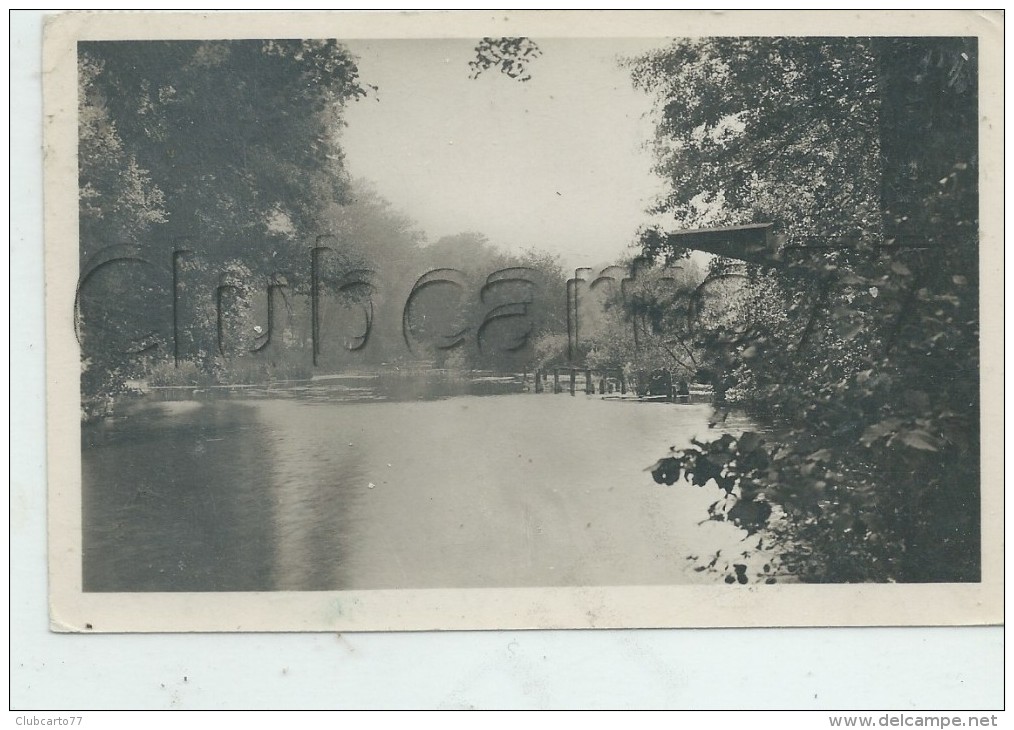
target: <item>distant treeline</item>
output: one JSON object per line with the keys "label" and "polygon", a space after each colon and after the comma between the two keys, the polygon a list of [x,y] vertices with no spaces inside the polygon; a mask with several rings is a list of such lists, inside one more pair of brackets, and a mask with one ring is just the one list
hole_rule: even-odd
{"label": "distant treeline", "polygon": [[[447,237],[429,245],[412,221],[396,212],[363,181],[351,181],[344,169],[340,138],[344,106],[371,93],[344,47],[333,41],[82,42],[79,56],[80,278],[76,317],[83,355],[84,400],[108,397],[133,378],[245,380],[310,374],[311,369],[425,358],[466,367],[523,366],[539,336],[565,331],[566,280],[558,263],[545,253],[505,254],[476,232]],[[419,281],[424,274],[440,268],[456,269],[443,282]],[[522,302],[525,318],[507,307],[483,326],[489,313],[510,302]],[[524,270],[524,280],[504,274],[492,285],[489,275],[514,269]]]}

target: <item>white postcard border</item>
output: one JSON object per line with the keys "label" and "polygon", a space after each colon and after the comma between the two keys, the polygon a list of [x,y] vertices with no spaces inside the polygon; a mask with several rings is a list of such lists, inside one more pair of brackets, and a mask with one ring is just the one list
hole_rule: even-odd
{"label": "white postcard border", "polygon": [[[1003,274],[1003,148],[1002,14],[967,11],[837,11],[811,12],[603,11],[509,12],[477,11],[468,13],[344,14],[232,14],[76,13],[55,16],[47,23],[43,65],[45,148],[46,325],[47,329],[49,560],[51,628],[56,631],[132,632],[199,631],[348,631],[692,627],[974,625],[1003,622],[1003,405],[1002,296]],[[81,485],[79,359],[72,318],[77,273],[76,40],[285,37],[390,38],[513,35],[592,37],[726,35],[827,35],[830,28],[838,35],[976,35],[980,44],[981,253],[982,515],[982,582],[976,584],[878,585],[679,586],[241,593],[84,593],[81,584]]]}

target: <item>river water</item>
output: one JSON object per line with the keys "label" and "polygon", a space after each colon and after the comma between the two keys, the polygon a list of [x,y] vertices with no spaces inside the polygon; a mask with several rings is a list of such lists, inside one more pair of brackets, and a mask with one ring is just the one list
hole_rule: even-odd
{"label": "river water", "polygon": [[[678,584],[720,581],[724,575],[693,569],[719,549],[729,556],[753,544],[732,524],[706,521],[708,505],[723,495],[716,487],[659,486],[646,470],[673,445],[686,446],[693,437],[708,437],[713,410],[707,403],[665,404],[566,394],[461,395],[436,398],[386,398],[345,385],[346,398],[322,397],[320,388],[295,386],[269,391],[231,392],[225,397],[182,389],[168,399],[148,397],[120,410],[117,416],[83,426],[83,580],[87,591],[240,591]],[[742,419],[723,426],[734,434],[750,426]]]}

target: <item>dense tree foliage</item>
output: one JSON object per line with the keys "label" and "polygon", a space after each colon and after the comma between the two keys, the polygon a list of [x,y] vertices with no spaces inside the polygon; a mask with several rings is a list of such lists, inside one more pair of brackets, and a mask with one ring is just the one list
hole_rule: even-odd
{"label": "dense tree foliage", "polygon": [[[694,344],[693,333],[698,322],[694,307],[705,274],[689,258],[669,267],[650,267],[645,260],[638,259],[612,268],[615,272],[607,270],[591,281],[588,306],[583,308],[583,330],[584,358],[592,367],[624,370],[629,375],[667,369],[677,380],[687,382],[699,378],[702,365],[700,349]],[[608,283],[602,295],[594,289]]]}
{"label": "dense tree foliage", "polygon": [[791,232],[794,241],[813,237],[824,241],[839,236],[865,240],[879,231],[878,194],[878,77],[871,42],[856,39],[752,38],[718,38],[682,42],[644,58],[633,67],[634,84],[652,90],[659,98],[656,141],[657,171],[668,183],[668,192],[655,209],[686,227],[774,221],[778,232]]}
{"label": "dense tree foliage", "polygon": [[335,41],[250,41],[218,42],[101,42],[82,44],[82,64],[99,66],[98,74],[83,80],[101,103],[142,168],[148,171],[164,195],[169,235],[181,238],[197,237],[247,252],[252,239],[265,242],[285,233],[314,234],[323,229],[328,204],[339,204],[346,196],[347,184],[339,138],[344,103],[365,95],[353,58]]}
{"label": "dense tree foliage", "polygon": [[106,394],[158,363],[189,361],[208,372],[222,352],[222,299],[236,302],[232,318],[245,326],[254,290],[272,289],[286,307],[286,293],[308,286],[308,276],[296,281],[297,264],[312,237],[328,230],[348,192],[339,141],[343,104],[365,95],[353,58],[335,41],[176,41],[172,42],[86,42],[79,47],[79,156],[81,281],[78,318],[86,366],[82,384],[87,398]]}
{"label": "dense tree foliage", "polygon": [[[976,46],[968,39],[734,39],[682,40],[633,64],[634,80],[658,97],[658,169],[670,186],[657,211],[670,215],[673,229],[725,224],[772,222],[775,235],[765,261],[715,261],[713,276],[742,276],[747,304],[728,326],[702,332],[697,342],[726,383],[728,399],[748,407],[770,424],[770,432],[725,436],[663,458],[654,470],[656,480],[670,484],[683,476],[697,485],[714,479],[730,496],[712,509],[714,516],[778,537],[784,556],[772,569],[816,581],[975,581],[980,575]],[[680,259],[679,239],[655,229],[644,233],[645,254]]]}

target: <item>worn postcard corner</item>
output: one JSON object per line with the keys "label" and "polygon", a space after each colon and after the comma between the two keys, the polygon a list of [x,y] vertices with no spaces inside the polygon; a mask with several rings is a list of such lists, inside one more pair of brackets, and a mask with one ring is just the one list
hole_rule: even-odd
{"label": "worn postcard corner", "polygon": [[44,64],[50,615],[55,632],[412,630],[776,626],[972,625],[1002,623],[1002,380],[1002,15],[973,12],[527,12],[510,13],[510,37],[499,13],[67,14],[47,19]]}

